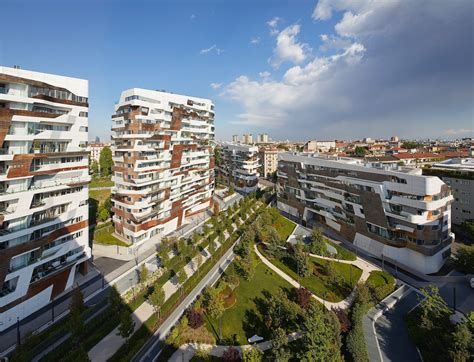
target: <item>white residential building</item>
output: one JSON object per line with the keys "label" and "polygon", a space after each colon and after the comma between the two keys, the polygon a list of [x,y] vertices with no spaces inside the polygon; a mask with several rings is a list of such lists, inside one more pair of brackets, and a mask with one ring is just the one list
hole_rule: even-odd
{"label": "white residential building", "polygon": [[88,147],[89,151],[90,162],[95,161],[98,163],[100,158],[100,155],[104,147],[110,147],[110,144],[108,143],[100,143],[93,142],[95,143],[89,143]]}
{"label": "white residential building", "polygon": [[336,142],[334,141],[321,141],[311,140],[313,141],[308,141],[304,146],[304,152],[312,153],[317,152],[327,152],[331,150],[336,148]]}
{"label": "white residential building", "polygon": [[244,134],[242,138],[242,142],[243,144],[252,145],[253,143],[253,139],[252,134]]}
{"label": "white residential building", "polygon": [[261,169],[261,174],[264,178],[268,177],[276,171],[277,171],[278,161],[278,149],[274,147],[261,147],[259,150],[259,154]]}
{"label": "white residential building", "polygon": [[187,217],[204,211],[212,206],[212,197],[214,189],[214,161],[212,143],[214,136],[214,106],[211,100],[157,91],[134,88],[123,92],[112,116],[112,150],[114,165],[114,175],[112,179],[115,183],[112,193],[115,232],[118,237],[136,245],[160,240],[162,236],[170,233],[185,223]]}
{"label": "white residential building", "polygon": [[244,193],[248,193],[256,191],[258,187],[258,182],[259,174],[258,170],[260,166],[258,156],[258,147],[245,144],[238,144],[224,143],[218,146],[220,151],[220,160],[217,166],[219,175],[227,180],[228,183],[234,186],[235,190]]}
{"label": "white residential building", "polygon": [[259,134],[257,138],[257,143],[268,143],[269,141],[268,134]]}
{"label": "white residential building", "polygon": [[0,140],[2,144],[0,159],[0,331],[5,329],[46,305],[61,293],[74,285],[79,275],[87,273],[87,261],[91,256],[88,228],[88,157],[86,148],[88,137],[88,82],[84,80],[0,66]]}
{"label": "white residential building", "polygon": [[310,155],[283,153],[279,155],[277,190],[278,194],[278,208],[292,218],[310,227],[320,224],[325,224],[361,249],[377,257],[420,273],[428,274],[437,272],[442,266],[449,255],[454,236],[451,230],[451,204],[453,200],[449,187],[437,177],[421,175],[421,170],[402,168],[396,165],[377,165],[350,158],[321,157]]}

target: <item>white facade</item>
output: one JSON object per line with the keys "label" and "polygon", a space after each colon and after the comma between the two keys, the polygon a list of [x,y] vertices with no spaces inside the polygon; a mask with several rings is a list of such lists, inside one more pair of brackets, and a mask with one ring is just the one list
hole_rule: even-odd
{"label": "white facade", "polygon": [[331,150],[336,148],[336,142],[334,141],[321,141],[311,140],[313,141],[308,141],[304,146],[304,152],[310,152],[308,153],[319,152],[327,152]]}
{"label": "white facade", "polygon": [[441,267],[449,254],[454,235],[451,231],[451,204],[453,198],[448,187],[437,177],[421,176],[421,170],[403,169],[395,165],[385,165],[367,164],[357,159],[321,157],[284,153],[279,155],[278,180],[278,208],[310,225],[319,223],[324,223],[364,250],[378,257],[394,261],[416,271],[426,274],[437,272]]}
{"label": "white facade", "polygon": [[0,331],[8,327],[46,305],[56,296],[73,285],[78,272],[87,273],[87,260],[91,255],[88,239],[88,158],[86,148],[88,137],[88,82],[84,80],[11,68],[0,67],[0,136],[2,144],[0,157]]}
{"label": "white facade", "polygon": [[275,148],[261,148],[259,152],[260,164],[261,164],[262,176],[266,178],[276,171],[277,171],[278,161],[278,150]]}
{"label": "white facade", "polygon": [[252,134],[244,134],[242,138],[242,143],[245,144],[249,145],[253,144],[253,138]]}
{"label": "white facade", "polygon": [[134,245],[140,245],[147,242],[159,241],[163,235],[168,234],[186,222],[186,217],[207,210],[212,203],[214,168],[213,150],[211,144],[214,138],[214,106],[210,100],[163,92],[134,88],[122,92],[119,103],[115,107],[115,113],[112,117],[112,152],[114,164],[114,175],[112,179],[115,183],[112,194],[115,230],[117,236]]}
{"label": "white facade", "polygon": [[110,144],[100,143],[89,143],[88,150],[89,148],[89,155],[91,162],[95,160],[98,164],[99,163],[100,155],[104,147],[110,147]]}
{"label": "white facade", "polygon": [[259,134],[257,138],[257,143],[268,143],[269,141],[268,134]]}
{"label": "white facade", "polygon": [[220,162],[218,166],[218,171],[221,176],[227,179],[228,182],[234,186],[237,191],[244,193],[248,193],[256,191],[258,187],[259,169],[260,166],[258,156],[258,147],[245,144],[238,144],[225,143],[219,145],[220,153]]}

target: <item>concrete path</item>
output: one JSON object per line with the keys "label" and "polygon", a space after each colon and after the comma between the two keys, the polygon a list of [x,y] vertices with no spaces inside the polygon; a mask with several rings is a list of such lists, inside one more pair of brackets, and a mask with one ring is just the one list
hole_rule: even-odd
{"label": "concrete path", "polygon": [[[339,262],[343,262],[354,265],[362,270],[362,274],[360,280],[358,281],[365,282],[369,276],[371,271],[380,270],[380,269],[373,265],[372,265],[365,261],[358,258],[358,260],[354,261],[343,261],[336,259],[325,257],[320,256],[315,254],[308,254],[311,256],[317,258]],[[312,297],[320,302],[329,310],[336,308],[340,308],[345,309],[349,307],[352,303],[354,299],[355,295],[355,288],[347,298],[342,301],[338,302],[331,302],[327,301],[320,297],[319,297],[312,293]],[[296,288],[298,288],[302,285],[277,267],[272,263],[265,257],[260,253],[256,245],[255,246],[255,252],[263,262],[267,266]]]}
{"label": "concrete path", "polygon": [[[182,345],[179,349],[175,351],[168,361],[171,362],[186,362],[190,361],[197,351],[202,350],[206,351],[212,356],[220,358],[222,357],[224,353],[230,346],[218,345],[203,344],[195,343],[187,343]],[[257,344],[251,345],[233,346],[241,353],[245,350],[254,347],[259,349],[262,351],[266,351],[272,347],[272,341],[265,341]],[[300,338],[303,335],[299,332],[295,332],[288,335],[288,342],[292,342]]]}

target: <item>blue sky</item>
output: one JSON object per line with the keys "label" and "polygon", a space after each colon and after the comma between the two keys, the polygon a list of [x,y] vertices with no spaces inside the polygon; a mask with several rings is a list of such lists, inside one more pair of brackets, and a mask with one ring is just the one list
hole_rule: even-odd
{"label": "blue sky", "polygon": [[212,99],[216,106],[216,137],[229,139],[232,134],[268,132],[273,138],[287,139],[381,137],[396,134],[405,137],[450,137],[473,136],[472,33],[472,2],[458,1],[446,6],[440,1],[382,1],[375,5],[370,0],[271,1],[20,1],[2,0],[3,21],[0,36],[0,64],[7,66],[18,64],[27,69],[89,79],[90,84],[90,139],[97,135],[109,140],[110,116],[122,90],[133,87],[160,89]]}

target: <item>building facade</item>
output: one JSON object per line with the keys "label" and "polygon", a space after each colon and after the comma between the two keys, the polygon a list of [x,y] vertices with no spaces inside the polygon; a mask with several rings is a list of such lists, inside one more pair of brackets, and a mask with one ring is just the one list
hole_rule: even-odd
{"label": "building facade", "polygon": [[257,138],[257,143],[268,143],[269,141],[268,134],[259,134]]}
{"label": "building facade", "polygon": [[219,144],[220,158],[218,169],[219,175],[226,180],[229,184],[233,185],[236,191],[243,193],[248,193],[257,191],[259,174],[258,170],[260,166],[258,158],[258,147],[244,144],[235,144],[225,143],[220,145]]}
{"label": "building facade", "polygon": [[88,150],[89,148],[89,152],[90,162],[97,161],[99,164],[100,154],[104,147],[110,147],[110,144],[102,143],[98,142],[100,143],[93,142],[95,143],[89,143]]}
{"label": "building facade", "polygon": [[253,138],[252,134],[244,134],[242,138],[242,142],[243,144],[252,145],[253,143]]}
{"label": "building facade", "polygon": [[424,274],[437,272],[449,255],[454,235],[451,231],[451,203],[453,199],[449,187],[437,177],[421,176],[421,170],[403,169],[397,166],[387,165],[376,167],[358,160],[347,158],[327,158],[296,154],[284,153],[279,158],[277,187],[278,195],[278,209],[310,227],[320,223],[328,226],[358,247],[375,256]]}
{"label": "building facade", "polygon": [[474,158],[456,158],[433,164],[431,168],[427,168],[423,169],[423,174],[433,176],[437,176],[443,180],[451,188],[454,199],[452,206],[452,224],[460,225],[467,220],[474,220]]}
{"label": "building facade", "polygon": [[260,147],[259,152],[259,161],[261,166],[260,171],[261,176],[265,178],[269,177],[272,174],[277,170],[278,162],[278,152],[277,148]]}
{"label": "building facade", "polygon": [[0,140],[2,144],[0,158],[0,331],[5,329],[46,305],[58,295],[75,284],[81,274],[87,274],[87,261],[91,255],[88,231],[88,156],[86,148],[88,137],[88,82],[84,80],[5,67],[0,67]]}
{"label": "building facade", "polygon": [[332,149],[336,149],[336,142],[334,141],[321,141],[311,140],[313,141],[309,141],[304,144],[304,152],[312,153],[315,152],[328,152]]}
{"label": "building facade", "polygon": [[122,92],[119,103],[115,107],[115,113],[112,117],[112,150],[114,165],[114,174],[112,179],[115,183],[112,193],[115,233],[120,238],[131,244],[140,245],[146,242],[159,241],[162,236],[170,233],[185,223],[187,217],[202,212],[211,207],[214,184],[214,161],[212,144],[214,137],[214,106],[210,100],[169,93],[135,88]]}

